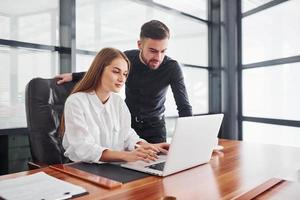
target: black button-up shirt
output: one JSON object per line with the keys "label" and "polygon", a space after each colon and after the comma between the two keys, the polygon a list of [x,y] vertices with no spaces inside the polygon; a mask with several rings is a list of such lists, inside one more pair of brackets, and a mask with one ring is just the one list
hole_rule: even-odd
{"label": "black button-up shirt", "polygon": [[[166,56],[160,66],[156,70],[152,70],[141,62],[139,58],[139,50],[124,51],[131,63],[131,70],[127,79],[125,91],[126,93],[126,97],[125,101],[130,111],[132,117],[137,117],[140,119],[144,119],[151,118],[163,115],[165,108],[164,104],[166,99],[166,93],[169,85],[170,85],[176,102],[178,112],[180,117],[192,115],[192,108],[189,103],[182,72],[178,62]],[[85,73],[73,73],[73,80],[75,81],[81,79]]]}

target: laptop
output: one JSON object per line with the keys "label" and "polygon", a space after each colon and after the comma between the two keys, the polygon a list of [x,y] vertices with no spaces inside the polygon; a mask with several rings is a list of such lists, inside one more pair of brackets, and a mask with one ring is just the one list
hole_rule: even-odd
{"label": "laptop", "polygon": [[214,148],[216,144],[217,137],[223,118],[223,114],[213,114],[209,115],[205,115],[178,118],[172,140],[170,145],[169,150],[167,155],[160,155],[157,161],[149,163],[143,161],[129,162],[121,165],[122,167],[155,175],[160,176],[167,176],[177,172],[191,168],[209,162]]}

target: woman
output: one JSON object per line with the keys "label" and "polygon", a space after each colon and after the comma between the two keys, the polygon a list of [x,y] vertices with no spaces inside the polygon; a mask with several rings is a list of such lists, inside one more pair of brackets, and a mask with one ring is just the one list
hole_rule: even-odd
{"label": "woman", "polygon": [[65,104],[64,115],[62,126],[62,130],[64,130],[63,145],[65,149],[65,155],[73,161],[95,162],[100,161],[108,162],[115,161],[133,161],[142,160],[147,162],[158,159],[156,153],[161,152],[165,153],[169,146],[165,143],[155,144],[149,144],[138,136],[131,127],[131,119],[129,111],[122,98],[115,93],[120,91],[126,80],[130,69],[130,64],[128,59],[121,51],[111,48],[103,48],[96,56],[88,71],[80,82],[76,85],[71,94],[67,99]]}

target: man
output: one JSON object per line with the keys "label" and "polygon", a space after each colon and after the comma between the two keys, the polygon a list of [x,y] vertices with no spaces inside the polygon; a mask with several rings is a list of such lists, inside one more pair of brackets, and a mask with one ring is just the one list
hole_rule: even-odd
{"label": "man", "polygon": [[[164,114],[165,108],[164,104],[166,99],[166,94],[168,86],[170,85],[176,102],[179,117],[190,116],[192,115],[192,107],[190,106],[184,82],[183,74],[179,65],[176,61],[165,55],[167,48],[170,35],[168,27],[160,21],[153,20],[142,25],[140,35],[140,40],[137,42],[139,50],[130,50],[124,52],[130,60],[132,67],[127,80],[125,89],[126,97],[125,101],[130,111],[132,119],[131,118],[132,127],[140,137],[151,143],[158,143],[166,141],[166,132]],[[63,74],[56,77],[59,78],[58,84],[70,81],[78,81],[85,75],[83,73]]]}

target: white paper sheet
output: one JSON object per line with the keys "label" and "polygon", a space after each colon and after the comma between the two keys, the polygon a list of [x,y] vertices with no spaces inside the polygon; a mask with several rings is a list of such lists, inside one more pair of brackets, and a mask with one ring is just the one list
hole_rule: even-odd
{"label": "white paper sheet", "polygon": [[59,200],[71,198],[72,196],[82,194],[88,192],[84,188],[61,180],[51,176],[43,172],[39,172],[31,175],[5,180],[0,181],[0,197],[9,200]]}

